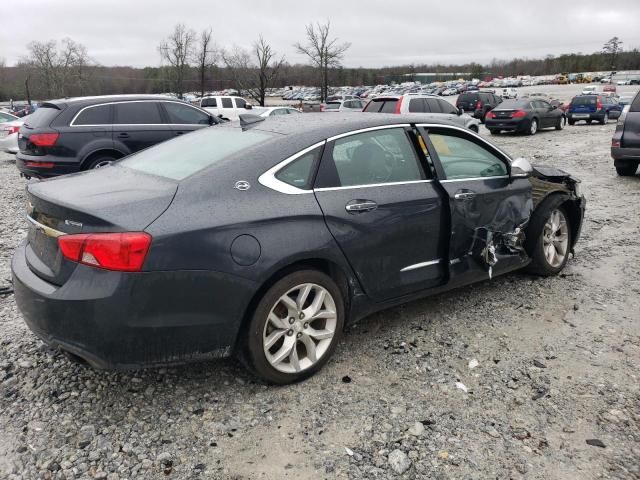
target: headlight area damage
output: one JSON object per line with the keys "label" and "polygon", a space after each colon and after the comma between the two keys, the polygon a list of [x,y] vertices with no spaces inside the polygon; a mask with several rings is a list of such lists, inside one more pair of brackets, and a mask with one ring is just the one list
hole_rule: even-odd
{"label": "headlight area damage", "polygon": [[507,260],[512,261],[516,255],[522,261],[528,261],[534,247],[533,240],[539,233],[530,231],[531,220],[538,211],[541,215],[550,205],[563,208],[570,217],[571,230],[569,252],[574,254],[574,246],[580,235],[584,214],[586,201],[579,188],[580,180],[561,170],[554,167],[534,165],[528,180],[531,184],[531,195],[514,195],[504,199],[491,222],[475,229],[473,240],[469,255],[481,264],[491,279],[494,268],[499,262]]}

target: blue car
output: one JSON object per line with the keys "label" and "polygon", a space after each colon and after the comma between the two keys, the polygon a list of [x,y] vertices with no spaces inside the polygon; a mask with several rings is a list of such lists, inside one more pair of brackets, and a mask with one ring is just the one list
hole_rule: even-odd
{"label": "blue car", "polygon": [[590,124],[594,119],[601,124],[606,124],[609,119],[615,119],[619,118],[624,107],[618,103],[617,98],[606,95],[594,94],[588,94],[586,95],[579,95],[573,98],[567,111],[568,123],[574,126],[575,122],[583,120]]}

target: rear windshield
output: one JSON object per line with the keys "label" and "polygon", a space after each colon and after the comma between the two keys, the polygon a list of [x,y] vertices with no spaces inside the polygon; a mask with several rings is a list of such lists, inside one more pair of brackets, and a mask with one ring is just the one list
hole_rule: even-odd
{"label": "rear windshield", "polygon": [[328,102],[327,104],[326,102],[325,108],[326,110],[339,109],[341,104],[340,102]]}
{"label": "rear windshield", "polygon": [[235,128],[209,127],[157,145],[130,156],[120,162],[119,165],[136,170],[179,181],[212,165],[235,153],[273,137],[270,133],[253,131],[244,131]]}
{"label": "rear windshield", "polygon": [[398,100],[396,99],[389,99],[382,98],[380,99],[374,99],[368,103],[363,112],[370,112],[395,113]]}
{"label": "rear windshield", "polygon": [[59,109],[53,107],[41,106],[33,113],[29,115],[25,123],[28,127],[37,128],[45,127],[49,126],[55,117],[60,113]]}
{"label": "rear windshield", "polygon": [[597,97],[595,96],[579,96],[581,97],[576,97],[571,101],[571,105],[593,105],[595,106],[597,102]]}
{"label": "rear windshield", "polygon": [[479,98],[479,94],[475,93],[463,93],[458,97],[458,101],[471,102],[475,101]]}

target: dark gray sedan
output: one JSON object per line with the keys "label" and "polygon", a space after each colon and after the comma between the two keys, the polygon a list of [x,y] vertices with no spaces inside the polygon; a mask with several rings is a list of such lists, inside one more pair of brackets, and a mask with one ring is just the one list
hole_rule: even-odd
{"label": "dark gray sedan", "polygon": [[516,100],[506,100],[487,114],[485,118],[485,126],[493,135],[504,131],[522,133],[533,135],[537,133],[540,129],[549,128],[554,128],[561,131],[565,126],[567,122],[566,115],[558,106],[541,99],[532,99],[527,98]]}
{"label": "dark gray sedan", "polygon": [[240,126],[227,125],[204,129],[137,153],[101,169],[28,185],[28,237],[15,253],[12,264],[16,301],[31,329],[44,340],[98,367],[127,368],[237,355],[262,379],[282,384],[300,380],[316,372],[332,355],[345,325],[378,310],[522,268],[541,275],[555,275],[563,269],[579,236],[585,205],[575,178],[555,168],[532,167],[525,159],[512,160],[506,153],[473,133],[450,124],[422,122],[419,117],[396,115],[311,114],[275,117],[265,121],[249,115]]}

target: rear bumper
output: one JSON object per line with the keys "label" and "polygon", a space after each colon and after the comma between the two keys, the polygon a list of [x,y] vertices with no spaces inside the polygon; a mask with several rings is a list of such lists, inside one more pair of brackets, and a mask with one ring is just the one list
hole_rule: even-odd
{"label": "rear bumper", "polygon": [[636,163],[640,162],[640,148],[616,147],[611,147],[611,155],[615,162],[615,166],[621,166],[630,163]]}
{"label": "rear bumper", "polygon": [[[595,120],[599,121],[603,120],[606,112],[602,111],[601,112],[589,113],[585,112],[575,113],[571,112],[567,112],[567,116],[568,120],[577,121],[582,121]],[[610,117],[613,118],[615,117]]]}
{"label": "rear bumper", "polygon": [[529,126],[530,121],[526,118],[514,120],[515,119],[485,119],[485,127],[492,130],[512,131],[513,132],[525,131]]}
{"label": "rear bumper", "polygon": [[[16,165],[19,171],[26,176],[40,178],[48,178],[80,171],[81,165],[74,158],[71,162],[66,158],[62,160],[59,158],[48,155],[44,156],[36,156],[28,155],[18,152],[16,156]],[[27,166],[27,162],[41,162],[52,163],[53,167],[47,167]]]}
{"label": "rear bumper", "polygon": [[30,329],[48,344],[79,356],[97,368],[128,369],[151,365],[167,365],[231,355],[246,307],[255,291],[253,282],[217,272],[190,271],[130,273],[114,272],[78,265],[69,280],[62,286],[50,284],[34,274],[26,264],[24,243],[16,251],[12,260],[12,271],[16,303]]}

